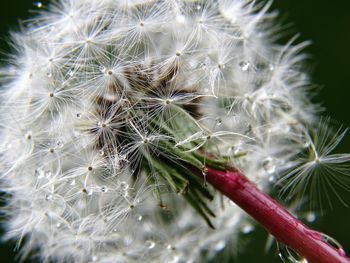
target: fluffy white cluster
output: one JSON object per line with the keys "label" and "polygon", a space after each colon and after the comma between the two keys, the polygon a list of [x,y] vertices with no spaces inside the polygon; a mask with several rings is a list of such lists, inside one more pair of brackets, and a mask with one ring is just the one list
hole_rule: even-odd
{"label": "fluffy white cluster", "polygon": [[[306,91],[309,83],[300,65],[304,57],[300,52],[305,44],[280,46],[274,43],[279,28],[273,25],[274,15],[266,12],[270,5],[258,5],[255,1],[237,0],[200,1],[194,0],[60,0],[43,9],[38,16],[28,22],[22,32],[13,34],[13,46],[16,52],[10,59],[10,65],[2,70],[1,109],[1,141],[0,162],[2,188],[8,195],[7,206],[7,237],[18,239],[25,257],[30,251],[46,262],[170,262],[203,262],[225,248],[234,251],[233,242],[240,231],[247,232],[251,230],[239,208],[217,196],[210,204],[217,217],[213,222],[217,230],[210,229],[194,209],[160,179],[150,160],[148,166],[152,176],[146,176],[143,163],[148,157],[165,158],[161,142],[173,142],[174,152],[180,151],[186,154],[202,153],[213,158],[227,160],[263,188],[276,181],[281,172],[296,167],[301,168],[281,179],[294,178],[298,183],[305,170],[294,157],[306,149],[316,151],[306,126],[313,122],[314,106],[310,104]],[[161,193],[166,209],[159,207],[154,193]],[[307,168],[320,161],[319,156],[314,154]],[[171,160],[180,163],[179,155],[174,154]]]}

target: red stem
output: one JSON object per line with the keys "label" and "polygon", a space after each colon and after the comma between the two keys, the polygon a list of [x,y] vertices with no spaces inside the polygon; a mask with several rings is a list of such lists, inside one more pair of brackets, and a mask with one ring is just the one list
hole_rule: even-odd
{"label": "red stem", "polygon": [[293,216],[283,207],[269,196],[258,189],[257,186],[241,173],[236,171],[221,171],[209,168],[205,179],[218,190],[228,197],[257,221],[271,234],[279,241],[295,251],[309,262],[314,263],[350,263],[350,259],[346,257],[343,249],[337,249],[325,242],[324,237],[321,233],[314,231],[310,229]]}

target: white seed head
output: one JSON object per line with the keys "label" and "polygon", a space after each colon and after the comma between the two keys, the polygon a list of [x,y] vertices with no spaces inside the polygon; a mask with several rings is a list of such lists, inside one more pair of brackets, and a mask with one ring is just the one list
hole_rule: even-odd
{"label": "white seed head", "polygon": [[[187,156],[200,152],[219,160],[223,158],[239,169],[263,188],[268,188],[286,169],[296,169],[280,180],[303,176],[312,164],[301,166],[294,158],[305,149],[305,139],[314,146],[308,130],[315,121],[316,108],[308,99],[309,80],[302,67],[304,56],[301,52],[306,43],[280,46],[270,41],[277,28],[273,24],[274,15],[267,12],[270,2],[264,7],[255,6],[254,1],[234,0],[204,1],[190,0],[89,0],[59,0],[45,8],[38,2],[41,13],[27,23],[24,30],[13,34],[13,45],[17,50],[9,61],[9,66],[1,70],[1,132],[0,169],[2,189],[10,195],[7,212],[7,237],[25,241],[24,251],[38,249],[42,261],[60,262],[203,262],[203,254],[210,258],[233,242],[240,231],[249,232],[253,230],[238,207],[215,196],[210,206],[217,215],[213,223],[217,230],[212,230],[176,192],[185,194],[188,184],[182,181],[183,187],[177,191],[159,179],[162,175],[152,158],[166,158],[175,164],[179,163],[178,151]],[[315,161],[336,162],[325,157],[335,144],[330,144]],[[163,209],[156,204],[155,193],[167,193],[162,195]],[[167,143],[174,143],[174,155],[169,154]],[[150,176],[145,175],[144,162],[149,169]]]}

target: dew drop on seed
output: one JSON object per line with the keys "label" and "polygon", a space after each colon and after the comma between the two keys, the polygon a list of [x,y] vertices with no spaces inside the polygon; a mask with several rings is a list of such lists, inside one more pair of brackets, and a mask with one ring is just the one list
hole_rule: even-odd
{"label": "dew drop on seed", "polygon": [[35,176],[39,178],[40,179],[44,177],[45,176],[44,172],[40,169],[36,169],[35,172]]}
{"label": "dew drop on seed", "polygon": [[173,258],[171,262],[172,263],[184,263],[185,262],[180,256],[176,255],[174,256],[173,257]]}
{"label": "dew drop on seed", "polygon": [[276,171],[276,167],[274,162],[272,158],[268,157],[270,158],[265,159],[262,164],[262,165],[264,169],[268,174],[272,174]]}
{"label": "dew drop on seed", "polygon": [[82,116],[82,114],[81,113],[77,113],[76,116],[79,120]]}
{"label": "dew drop on seed", "polygon": [[48,179],[50,179],[52,175],[52,172],[50,171],[46,171],[45,173],[45,177]]}
{"label": "dew drop on seed", "polygon": [[311,146],[311,142],[309,141],[305,141],[303,145],[305,149],[306,148],[309,148]]}
{"label": "dew drop on seed", "polygon": [[269,66],[269,70],[272,71],[274,71],[275,68],[273,64],[270,64]]}
{"label": "dew drop on seed", "polygon": [[252,232],[253,230],[254,232],[254,227],[250,224],[244,224],[246,225],[242,226],[241,230],[243,234],[248,234]]}
{"label": "dew drop on seed", "polygon": [[278,255],[280,259],[284,262],[285,262],[285,259],[282,253],[280,252],[279,251]]}
{"label": "dew drop on seed", "polygon": [[48,72],[47,75],[48,78],[51,78],[52,77],[52,73],[50,72]]}
{"label": "dew drop on seed", "polygon": [[103,66],[99,66],[99,70],[103,73],[105,73],[106,69],[107,68]]}
{"label": "dew drop on seed", "polygon": [[172,250],[176,250],[176,248],[170,244],[168,244],[167,247],[167,249]]}
{"label": "dew drop on seed", "polygon": [[67,74],[71,77],[73,77],[74,73],[73,70],[69,70]]}
{"label": "dew drop on seed", "polygon": [[219,126],[222,124],[222,119],[220,118],[216,118],[216,125]]}
{"label": "dew drop on seed", "polygon": [[45,200],[49,201],[50,200],[54,197],[53,196],[52,194],[48,194],[45,196]]}
{"label": "dew drop on seed", "polygon": [[218,252],[223,250],[225,248],[226,244],[227,243],[223,240],[220,240],[215,244],[214,249],[214,250]]}
{"label": "dew drop on seed", "polygon": [[48,31],[54,31],[55,30],[55,26],[53,25],[49,25],[48,29],[50,30]]}
{"label": "dew drop on seed", "polygon": [[243,154],[244,154],[244,152],[241,146],[234,146],[233,149],[234,156],[239,156]]}
{"label": "dew drop on seed", "polygon": [[139,217],[138,215],[138,221],[142,221],[143,217],[141,214]]}
{"label": "dew drop on seed", "polygon": [[100,150],[99,153],[100,156],[104,156],[105,154],[106,153],[102,150]]}
{"label": "dew drop on seed", "polygon": [[63,148],[64,146],[64,145],[63,141],[60,141],[60,140],[56,142],[57,149],[58,148]]}
{"label": "dew drop on seed", "polygon": [[126,190],[130,187],[129,186],[126,182],[122,181],[121,183],[120,181],[120,187],[122,190]]}
{"label": "dew drop on seed", "polygon": [[268,177],[269,182],[272,183],[276,182],[276,177],[272,175]]}
{"label": "dew drop on seed", "polygon": [[105,186],[102,186],[101,188],[101,192],[106,193],[108,190],[109,189]]}
{"label": "dew drop on seed", "polygon": [[61,226],[61,223],[57,223],[56,226],[58,228],[62,227]]}
{"label": "dew drop on seed", "polygon": [[179,23],[185,23],[186,19],[184,15],[177,15],[176,17],[176,21]]}
{"label": "dew drop on seed", "polygon": [[77,183],[76,182],[74,178],[72,181],[71,179],[70,185],[73,186]]}
{"label": "dew drop on seed", "polygon": [[250,67],[250,63],[248,62],[243,61],[239,63],[239,65],[242,71],[247,71]]}
{"label": "dew drop on seed", "polygon": [[92,256],[92,258],[91,258],[93,262],[95,262],[99,260],[100,259],[96,256]]}
{"label": "dew drop on seed", "polygon": [[31,132],[27,132],[25,135],[25,139],[30,140],[32,139],[32,135]]}
{"label": "dew drop on seed", "polygon": [[43,6],[43,4],[41,2],[37,1],[38,2],[34,2],[34,6],[36,6],[38,8],[42,8]]}
{"label": "dew drop on seed", "polygon": [[148,249],[153,249],[156,245],[156,243],[155,242],[151,240],[147,240],[145,243],[145,245],[146,245]]}
{"label": "dew drop on seed", "polygon": [[315,213],[313,212],[308,212],[306,216],[306,220],[310,223],[311,223],[315,222],[317,218]]}
{"label": "dew drop on seed", "polygon": [[220,63],[217,65],[219,69],[225,69],[225,64]]}
{"label": "dew drop on seed", "polygon": [[199,6],[198,4],[196,7],[197,10],[200,10],[201,8],[200,4]]}

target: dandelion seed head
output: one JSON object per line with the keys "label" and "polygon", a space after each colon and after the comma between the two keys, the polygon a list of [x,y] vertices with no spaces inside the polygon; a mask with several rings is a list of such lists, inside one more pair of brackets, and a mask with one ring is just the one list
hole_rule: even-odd
{"label": "dandelion seed head", "polygon": [[[183,167],[184,160],[201,170],[205,179],[207,156],[227,163],[240,170],[261,187],[267,189],[277,181],[284,184],[284,191],[297,192],[312,175],[314,167],[323,165],[347,175],[348,155],[330,155],[342,135],[327,144],[323,144],[325,135],[321,134],[319,143],[310,135],[310,129],[316,123],[318,108],[308,100],[309,80],[303,69],[305,43],[295,44],[294,38],[285,46],[277,45],[272,37],[278,29],[273,23],[275,14],[268,12],[271,2],[258,6],[254,1],[232,0],[207,1],[177,0],[162,1],[156,0],[89,0],[57,0],[46,7],[40,2],[35,3],[41,14],[27,22],[21,32],[11,34],[15,53],[8,60],[8,66],[1,70],[1,124],[0,177],[3,191],[9,194],[7,214],[7,238],[23,243],[23,256],[35,249],[43,261],[62,262],[202,262],[204,253],[210,259],[236,241],[239,232],[248,233],[254,229],[246,220],[242,211],[227,200],[222,201],[204,182],[198,186],[204,196],[214,200],[207,206],[218,215],[213,221],[217,228],[214,232],[183,198],[195,182],[182,177],[188,170],[176,171],[172,166]],[[304,163],[297,157],[306,149],[314,154]],[[338,164],[334,169],[329,164]]]}

